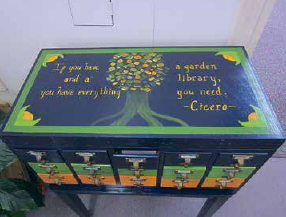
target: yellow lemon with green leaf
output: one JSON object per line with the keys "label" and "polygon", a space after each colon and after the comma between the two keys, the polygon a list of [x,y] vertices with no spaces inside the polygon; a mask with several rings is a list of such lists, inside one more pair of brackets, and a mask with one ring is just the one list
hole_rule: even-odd
{"label": "yellow lemon with green leaf", "polygon": [[257,106],[250,105],[250,107],[252,107],[254,111],[255,112],[251,112],[248,116],[248,121],[244,122],[240,121],[237,122],[240,123],[242,126],[247,127],[264,127],[266,126],[266,122],[265,121],[264,116],[260,108],[256,107]]}
{"label": "yellow lemon with green leaf", "polygon": [[241,63],[241,59],[239,53],[238,53],[235,51],[221,51],[219,52],[218,52],[214,55],[216,56],[220,55],[226,60],[233,62],[235,62],[235,65],[239,65]]}
{"label": "yellow lemon with green leaf", "polygon": [[44,59],[43,64],[42,62],[42,66],[47,67],[47,66],[46,64],[50,62],[52,62],[59,58],[60,56],[60,58],[64,58],[64,55],[62,54],[47,54]]}
{"label": "yellow lemon with green leaf", "polygon": [[33,126],[38,123],[41,119],[42,118],[40,118],[36,120],[34,120],[34,117],[32,113],[28,111],[25,110],[29,107],[29,106],[30,105],[26,106],[20,109],[20,110],[17,116],[16,120],[14,124],[16,126]]}

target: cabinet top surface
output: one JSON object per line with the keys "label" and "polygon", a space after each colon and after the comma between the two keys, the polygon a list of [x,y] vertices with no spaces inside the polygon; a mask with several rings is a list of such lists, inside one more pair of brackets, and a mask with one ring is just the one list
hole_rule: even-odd
{"label": "cabinet top surface", "polygon": [[2,128],[2,134],[27,135],[33,134],[72,135],[104,136],[115,137],[185,137],[183,138],[222,136],[246,136],[256,138],[262,137],[277,138],[283,138],[283,134],[269,103],[262,90],[243,47],[178,47],[168,48],[159,48],[62,49],[45,49],[41,51],[18,97],[10,114]]}

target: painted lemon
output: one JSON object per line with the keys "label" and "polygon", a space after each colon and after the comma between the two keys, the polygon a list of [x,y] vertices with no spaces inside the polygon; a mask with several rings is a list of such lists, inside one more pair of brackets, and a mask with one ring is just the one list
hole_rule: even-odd
{"label": "painted lemon", "polygon": [[57,59],[59,57],[57,56],[51,56],[47,61],[47,62],[51,62]]}
{"label": "painted lemon", "polygon": [[248,117],[248,121],[257,121],[257,119],[258,121],[257,116],[255,112],[253,112],[249,114]]}
{"label": "painted lemon", "polygon": [[236,61],[236,59],[231,55],[225,54],[221,56],[225,57],[223,58],[230,61]]}
{"label": "painted lemon", "polygon": [[21,119],[25,121],[32,121],[33,119],[33,114],[27,111],[26,110],[23,114],[22,118]]}

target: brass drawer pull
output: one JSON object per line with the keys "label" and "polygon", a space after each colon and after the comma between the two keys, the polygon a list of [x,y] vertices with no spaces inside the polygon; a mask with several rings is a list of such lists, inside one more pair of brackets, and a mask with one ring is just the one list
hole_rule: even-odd
{"label": "brass drawer pull", "polygon": [[126,161],[133,164],[133,169],[135,170],[139,170],[139,165],[140,163],[144,163],[146,162],[146,158],[126,158]]}
{"label": "brass drawer pull", "polygon": [[36,157],[36,161],[39,163],[45,163],[42,158],[45,154],[46,156],[46,152],[34,151],[28,151],[27,153]]}
{"label": "brass drawer pull", "polygon": [[137,170],[133,168],[131,168],[130,171],[133,171],[135,177],[136,176],[138,178],[144,174],[141,174],[141,171],[144,171],[144,169],[137,169]]}
{"label": "brass drawer pull", "polygon": [[56,173],[58,172],[53,170],[58,167],[55,165],[48,165],[42,164],[38,166],[46,170],[46,173],[50,174],[55,173]]}
{"label": "brass drawer pull", "polygon": [[95,186],[100,186],[101,183],[99,182],[104,179],[106,179],[104,177],[96,175],[90,175],[88,178],[93,180],[93,184],[97,185]]}
{"label": "brass drawer pull", "polygon": [[82,152],[76,152],[75,154],[79,156],[84,158],[84,163],[88,164],[89,166],[92,162],[91,161],[91,159],[95,154],[96,153]]}
{"label": "brass drawer pull", "polygon": [[223,169],[223,172],[228,173],[228,179],[234,178],[235,174],[240,172],[243,171],[239,168],[235,168],[231,169]]}
{"label": "brass drawer pull", "polygon": [[187,175],[189,174],[193,174],[195,172],[192,170],[176,170],[175,173],[181,175],[181,178],[184,179],[188,179]]}
{"label": "brass drawer pull", "polygon": [[228,182],[229,183],[232,183],[233,181],[229,179],[219,179],[215,181],[219,184],[219,186],[221,189],[227,187]]}
{"label": "brass drawer pull", "polygon": [[55,178],[54,179],[54,183],[58,185],[61,185],[62,183],[62,179],[63,181],[64,177],[57,177]]}
{"label": "brass drawer pull", "polygon": [[96,175],[99,170],[100,172],[101,168],[99,167],[83,167],[83,169],[89,171],[89,174],[92,175]]}
{"label": "brass drawer pull", "polygon": [[235,165],[238,167],[239,166],[244,166],[245,160],[249,160],[253,158],[253,155],[233,155],[233,159],[236,160],[237,160],[238,164],[239,165]]}
{"label": "brass drawer pull", "polygon": [[181,164],[186,168],[192,164],[192,162],[191,164],[192,159],[197,159],[199,156],[199,154],[179,154],[179,158],[183,159],[184,161],[185,162]]}
{"label": "brass drawer pull", "polygon": [[184,187],[184,185],[183,187],[184,183],[188,183],[188,180],[182,179],[176,179],[172,181],[177,184],[177,189],[180,190]]}
{"label": "brass drawer pull", "polygon": [[140,183],[147,180],[144,178],[139,178],[135,177],[137,178],[130,178],[130,181],[133,181],[135,186],[140,187],[142,186],[142,183]]}

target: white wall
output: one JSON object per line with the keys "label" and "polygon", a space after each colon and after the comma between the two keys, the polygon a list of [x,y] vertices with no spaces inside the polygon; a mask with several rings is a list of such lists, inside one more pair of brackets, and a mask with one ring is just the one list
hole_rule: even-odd
{"label": "white wall", "polygon": [[87,27],[73,26],[72,18],[68,4],[68,0],[0,0],[0,77],[10,92],[0,92],[0,100],[5,100],[12,101],[16,96],[36,57],[41,48],[60,47],[115,47],[122,46],[126,47],[137,46],[164,46],[187,45],[227,45],[229,30],[233,22],[235,12],[239,5],[240,0],[113,0],[114,19],[115,25],[112,27],[97,27],[93,26]]}

